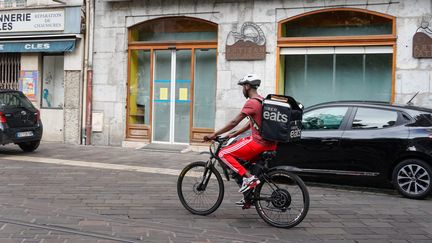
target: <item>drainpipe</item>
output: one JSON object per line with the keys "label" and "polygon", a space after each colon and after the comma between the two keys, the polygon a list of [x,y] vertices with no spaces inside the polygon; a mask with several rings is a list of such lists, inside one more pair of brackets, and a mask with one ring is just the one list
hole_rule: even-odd
{"label": "drainpipe", "polygon": [[86,0],[86,30],[85,49],[84,72],[84,87],[85,89],[84,94],[85,100],[83,109],[84,117],[85,128],[84,145],[91,145],[92,125],[92,97],[93,65],[93,48],[94,26],[94,0]]}

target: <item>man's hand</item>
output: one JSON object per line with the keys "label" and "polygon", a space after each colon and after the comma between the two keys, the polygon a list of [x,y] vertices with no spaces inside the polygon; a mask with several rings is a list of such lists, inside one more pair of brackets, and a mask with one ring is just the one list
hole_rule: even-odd
{"label": "man's hand", "polygon": [[214,133],[212,133],[212,134],[204,136],[203,140],[204,138],[204,141],[207,141],[205,142],[213,140],[218,136]]}

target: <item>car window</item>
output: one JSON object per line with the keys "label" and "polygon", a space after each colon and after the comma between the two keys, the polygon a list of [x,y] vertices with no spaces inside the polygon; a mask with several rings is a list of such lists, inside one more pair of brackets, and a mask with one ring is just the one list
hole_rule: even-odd
{"label": "car window", "polygon": [[10,93],[0,93],[0,106],[9,108],[22,107],[30,109],[33,109],[33,106],[29,100],[21,93],[16,92],[12,92]]}
{"label": "car window", "polygon": [[367,108],[358,108],[355,116],[353,121],[352,128],[355,129],[377,129],[391,127],[395,125],[397,120],[398,115],[396,111],[383,110],[379,109]]}
{"label": "car window", "polygon": [[303,115],[302,126],[303,124],[303,129],[308,130],[324,130],[339,129],[343,119],[349,107],[332,107],[330,108],[322,108],[314,110],[307,112]]}
{"label": "car window", "polygon": [[432,126],[432,114],[424,113],[420,114],[419,114],[414,117],[415,121],[412,125],[412,126],[416,126],[427,127]]}

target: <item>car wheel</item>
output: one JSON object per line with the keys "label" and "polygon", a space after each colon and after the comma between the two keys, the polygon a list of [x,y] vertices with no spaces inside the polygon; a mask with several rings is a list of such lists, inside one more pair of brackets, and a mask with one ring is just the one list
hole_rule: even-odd
{"label": "car wheel", "polygon": [[408,159],[403,161],[396,166],[393,171],[392,177],[394,185],[399,192],[404,196],[408,198],[415,199],[422,199],[426,197],[432,190],[432,171],[430,165],[421,160],[415,159]]}
{"label": "car wheel", "polygon": [[33,142],[28,142],[18,143],[18,146],[25,152],[32,152],[37,149],[40,143],[40,141],[31,141]]}

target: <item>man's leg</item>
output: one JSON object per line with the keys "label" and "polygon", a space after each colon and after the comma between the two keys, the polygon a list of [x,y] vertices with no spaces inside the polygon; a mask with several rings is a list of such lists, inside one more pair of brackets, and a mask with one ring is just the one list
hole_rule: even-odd
{"label": "man's leg", "polygon": [[248,145],[249,144],[253,142],[252,138],[251,137],[247,137],[247,138],[242,139],[238,142],[229,146],[225,147],[219,151],[219,156],[224,163],[231,169],[242,177],[247,173],[246,169],[238,162],[236,158],[238,158],[244,160],[249,160],[253,158],[253,152]]}

